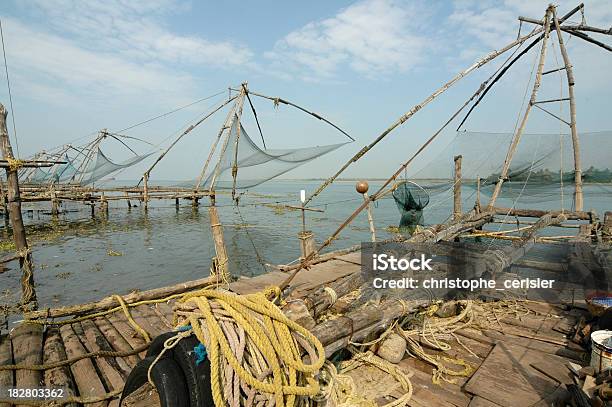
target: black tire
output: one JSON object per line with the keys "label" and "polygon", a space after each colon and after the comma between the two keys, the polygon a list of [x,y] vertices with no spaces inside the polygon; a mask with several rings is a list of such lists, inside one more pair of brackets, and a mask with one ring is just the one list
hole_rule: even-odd
{"label": "black tire", "polygon": [[190,407],[209,407],[214,406],[211,387],[210,366],[210,360],[207,358],[197,366],[196,361],[196,356],[193,348],[200,344],[194,334],[181,340],[172,350],[172,358],[182,369],[189,392]]}
{"label": "black tire", "polygon": [[155,357],[163,350],[165,341],[171,337],[176,336],[177,332],[170,331],[162,334],[153,339],[150,344],[146,354],[146,357],[152,356]]}
{"label": "black tire", "polygon": [[[183,374],[180,367],[173,359],[166,357],[162,357],[153,367],[151,373],[151,377],[158,393],[161,407],[190,407],[190,403],[187,385]],[[124,387],[119,405],[121,406],[124,399],[147,382],[148,378],[148,371],[155,358],[153,357],[147,357],[138,363],[134,368],[127,379]]]}

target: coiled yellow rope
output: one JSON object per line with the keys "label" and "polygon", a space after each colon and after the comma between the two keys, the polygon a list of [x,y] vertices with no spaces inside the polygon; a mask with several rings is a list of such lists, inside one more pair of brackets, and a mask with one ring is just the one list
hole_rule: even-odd
{"label": "coiled yellow rope", "polygon": [[[229,402],[224,395],[227,390],[227,379],[224,375],[235,373],[241,381],[260,393],[266,393],[274,400],[277,407],[290,407],[296,405],[296,396],[314,396],[320,391],[315,375],[325,363],[325,351],[319,340],[305,328],[288,318],[268,298],[280,296],[280,289],[275,286],[263,292],[254,294],[240,295],[221,290],[203,290],[186,295],[177,302],[176,317],[183,326],[190,325],[198,340],[206,346],[211,365],[211,382],[213,398],[216,407],[225,407]],[[232,338],[241,336],[228,333],[228,326],[223,324],[229,321],[232,323],[232,328],[246,337],[246,343],[241,348],[250,352],[251,366],[246,366],[245,360],[238,360],[239,348]],[[312,364],[307,364],[302,361],[302,347],[311,355]]]}

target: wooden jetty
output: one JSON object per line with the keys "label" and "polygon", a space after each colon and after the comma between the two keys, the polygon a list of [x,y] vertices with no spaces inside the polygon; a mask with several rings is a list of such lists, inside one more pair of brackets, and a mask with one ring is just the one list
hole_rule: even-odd
{"label": "wooden jetty", "polygon": [[[0,338],[0,388],[65,388],[70,398],[56,402],[72,405],[117,406],[127,377],[144,355],[151,339],[176,328],[174,307],[181,296],[209,286],[242,295],[257,293],[275,285],[283,292],[281,308],[285,315],[317,337],[327,358],[346,347],[376,352],[384,335],[394,330],[403,334],[402,319],[438,313],[427,300],[407,299],[390,295],[360,297],[361,290],[367,290],[359,246],[338,252],[323,252],[362,211],[367,210],[372,240],[376,242],[370,203],[396,190],[398,177],[412,162],[474,98],[480,99],[519,57],[541,41],[536,75],[529,105],[522,115],[488,205],[481,207],[479,195],[473,208],[465,213],[461,207],[461,156],[455,159],[454,208],[450,222],[417,229],[410,237],[398,237],[398,241],[412,243],[435,255],[434,272],[447,272],[460,261],[459,268],[476,259],[485,271],[496,277],[515,275],[518,269],[526,273],[546,273],[561,281],[597,278],[604,282],[612,281],[611,262],[612,212],[606,212],[602,222],[596,213],[584,211],[580,154],[576,121],[573,71],[561,36],[563,32],[602,46],[582,31],[594,31],[593,27],[563,24],[584,6],[580,5],[559,18],[553,5],[548,7],[543,20],[521,19],[537,28],[471,65],[406,113],[358,153],[302,203],[301,211],[314,210],[305,206],[352,164],[399,126],[466,75],[533,37],[534,41],[489,80],[374,193],[368,196],[368,184],[360,183],[357,189],[365,200],[318,248],[303,226],[302,257],[292,266],[277,266],[274,270],[256,277],[231,279],[220,221],[215,207],[214,186],[220,171],[219,160],[210,191],[198,190],[210,156],[194,190],[152,188],[147,184],[150,171],[165,153],[143,175],[143,188],[109,190],[54,186],[49,194],[38,186],[18,186],[17,172],[4,121],[0,122],[0,133],[8,183],[7,197],[18,253],[6,261],[21,260],[24,319]],[[191,199],[195,204],[202,195],[211,198],[211,228],[216,252],[210,277],[158,289],[105,298],[97,302],[52,309],[37,309],[31,270],[31,257],[21,219],[21,200],[73,200],[105,203],[113,199],[140,199],[146,205],[149,199]],[[506,307],[508,313],[492,313],[490,324],[469,320],[451,331],[443,332],[445,346],[428,341],[423,322],[422,333],[404,338],[410,346],[396,365],[412,383],[408,406],[502,407],[555,405],[571,400],[580,407],[600,401],[612,393],[605,377],[590,387],[575,377],[588,358],[583,339],[589,337],[591,326],[584,323],[594,315],[584,289],[570,284],[570,299],[565,301],[561,291],[553,293],[558,296],[546,302],[501,298],[493,293],[477,300],[454,302],[466,307]],[[549,36],[556,32],[564,64],[569,90],[570,122],[560,119],[570,127],[574,152],[574,210],[546,211],[495,206],[504,183],[532,107],[544,102],[559,102],[567,99],[536,101],[542,78]],[[355,389],[368,391],[368,399],[380,404],[399,399],[405,393],[386,375],[373,376],[366,368],[354,371]],[[231,127],[238,128],[244,102],[252,94],[245,84],[223,105],[236,101],[212,149],[225,133],[221,154],[228,148]],[[155,391],[144,387],[129,400],[129,405],[156,406]],[[492,222],[507,223],[509,215],[516,218],[516,229],[491,231],[484,229]],[[0,407],[40,404],[32,401],[1,398]],[[509,244],[481,245],[465,238],[506,239]],[[449,360],[465,369],[445,374],[438,361]],[[542,236],[542,230],[559,227],[573,231],[563,236]],[[236,198],[237,138],[232,169],[232,198]],[[169,149],[196,126],[191,126],[170,145]],[[452,312],[439,318],[464,320]],[[259,95],[277,103],[291,104],[281,99]],[[540,244],[554,245],[542,251]]]}
{"label": "wooden jetty", "polygon": [[[517,318],[508,316],[485,330],[467,328],[459,330],[451,340],[452,348],[446,355],[464,359],[476,368],[470,377],[460,377],[455,383],[431,384],[432,366],[414,357],[405,357],[398,366],[411,374],[415,390],[409,406],[509,406],[524,405],[524,400],[529,400],[529,405],[547,405],[552,400],[565,395],[563,385],[572,379],[567,374],[566,362],[583,364],[584,348],[571,340],[574,326],[588,313],[584,305],[566,306],[527,301],[525,305],[533,310],[533,314]],[[90,404],[98,406],[118,406],[118,396],[130,371],[143,356],[145,340],[134,328],[122,309],[92,318],[82,318],[118,305],[116,298],[110,297],[95,303],[57,309],[41,310],[27,314],[27,318],[49,318],[50,326],[21,322],[0,338],[0,365],[18,364],[39,365],[75,358],[97,352],[122,352],[130,355],[122,357],[85,357],[68,365],[42,371],[30,370],[0,371],[0,386],[66,388],[74,396],[94,398],[115,392],[115,396]],[[342,299],[358,286],[361,269],[360,251],[346,254],[328,255],[327,259],[298,274],[292,282],[293,289],[287,300],[302,299],[315,317],[331,307],[335,312],[344,312],[344,317],[320,322],[310,328],[326,348],[326,353],[330,354],[352,342],[364,340],[371,333],[383,330],[404,313],[418,309],[405,310],[398,301],[351,310],[351,298]],[[163,298],[160,302],[129,307],[129,315],[152,338],[173,329],[173,299],[164,301],[165,297],[198,289],[212,282],[210,277],[174,286],[123,296],[127,303]],[[228,285],[229,289],[241,295],[258,292],[271,285],[279,285],[287,278],[288,272],[274,271],[252,278],[241,277]],[[398,389],[379,396],[391,398],[400,396]],[[325,287],[332,288],[337,296],[333,302]],[[526,257],[520,267],[534,266]],[[564,271],[568,272],[570,260],[566,258]],[[145,405],[155,405],[147,396]],[[51,321],[66,321],[58,326]],[[444,352],[430,350],[436,355]],[[12,406],[4,402],[0,407]]]}

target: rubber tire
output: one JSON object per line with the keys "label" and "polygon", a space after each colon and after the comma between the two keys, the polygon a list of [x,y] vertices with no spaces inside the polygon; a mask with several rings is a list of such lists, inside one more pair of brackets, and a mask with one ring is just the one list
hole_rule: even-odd
{"label": "rubber tire", "polygon": [[185,378],[189,394],[190,407],[210,407],[215,405],[212,396],[211,384],[210,363],[208,358],[198,365],[196,365],[196,359],[193,348],[200,344],[194,334],[179,341],[177,345],[172,350],[172,357],[182,370]]}
{"label": "rubber tire", "polygon": [[162,334],[156,337],[152,340],[146,353],[146,357],[152,356],[155,357],[163,350],[165,341],[171,337],[176,336],[177,332],[171,331]]}
{"label": "rubber tire", "polygon": [[[151,374],[152,380],[158,393],[161,407],[190,407],[189,395],[187,385],[183,374],[179,365],[173,359],[166,357],[162,357],[153,367]],[[147,382],[148,378],[148,370],[156,357],[147,357],[138,363],[134,368],[127,379],[120,400],[119,406],[121,406],[124,399]]]}

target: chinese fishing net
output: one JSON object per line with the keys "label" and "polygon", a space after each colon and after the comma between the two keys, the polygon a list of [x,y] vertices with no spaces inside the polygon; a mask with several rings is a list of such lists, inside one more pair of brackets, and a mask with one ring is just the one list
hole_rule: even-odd
{"label": "chinese fishing net", "polygon": [[[574,160],[571,136],[567,134],[541,134],[525,133],[522,137],[510,165],[507,178],[503,184],[499,198],[503,205],[515,205],[539,203],[568,209],[572,208],[574,188]],[[433,203],[452,200],[454,164],[453,156],[462,155],[462,196],[465,206],[473,206],[477,191],[477,179],[480,178],[480,195],[484,205],[490,197],[499,178],[513,135],[512,133],[458,132],[454,138],[445,148],[419,168],[410,173],[410,178],[415,180],[431,195]],[[609,153],[612,149],[612,131],[579,133],[582,163],[583,192],[586,208],[592,202],[612,197],[612,174]]]}
{"label": "chinese fishing net", "polygon": [[227,139],[227,143],[222,149],[220,158],[215,166],[204,180],[203,185],[210,189],[214,179],[214,187],[218,189],[233,189],[235,177],[235,188],[242,189],[253,187],[281,175],[321,156],[337,149],[347,143],[343,143],[311,147],[287,149],[262,149],[255,144],[242,125],[238,125],[239,120],[234,120],[230,135]]}
{"label": "chinese fishing net", "polygon": [[[37,184],[66,183],[84,185],[92,184],[111,174],[134,165],[142,161],[153,153],[142,155],[136,155],[120,163],[116,163],[110,160],[98,146],[94,157],[88,160],[86,164],[81,161],[86,159],[83,157],[80,161],[65,154],[61,161],[65,161],[65,164],[57,164],[45,170],[38,168],[25,176],[25,181]],[[80,152],[78,156],[84,156]],[[80,167],[84,167],[81,171]]]}

